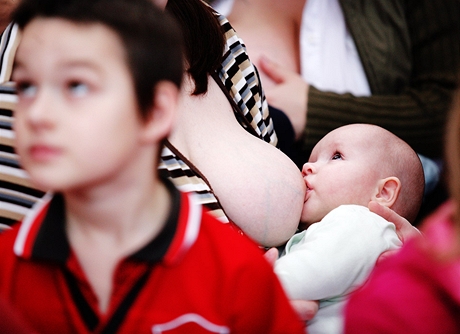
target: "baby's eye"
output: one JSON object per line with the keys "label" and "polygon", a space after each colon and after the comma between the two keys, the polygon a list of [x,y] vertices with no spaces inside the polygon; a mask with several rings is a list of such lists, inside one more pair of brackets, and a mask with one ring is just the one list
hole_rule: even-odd
{"label": "baby's eye", "polygon": [[25,82],[18,82],[16,85],[17,92],[19,96],[19,97],[26,98],[30,98],[36,95],[37,90],[37,86],[36,86],[29,82],[23,81]]}
{"label": "baby's eye", "polygon": [[87,95],[89,91],[89,86],[86,84],[82,82],[78,81],[72,81],[68,83],[67,87],[71,94],[76,97],[81,97]]}
{"label": "baby's eye", "polygon": [[332,160],[341,160],[342,158],[342,157],[341,153],[337,152],[335,152],[332,157]]}

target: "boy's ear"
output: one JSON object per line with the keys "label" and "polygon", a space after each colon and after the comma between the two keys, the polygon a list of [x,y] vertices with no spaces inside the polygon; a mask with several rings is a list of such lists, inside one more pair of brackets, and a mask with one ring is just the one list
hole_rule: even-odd
{"label": "boy's ear", "polygon": [[379,180],[377,187],[377,193],[373,196],[372,200],[376,201],[382,205],[391,208],[396,201],[399,195],[401,187],[401,181],[396,177],[390,177],[383,179]]}
{"label": "boy's ear", "polygon": [[172,82],[166,81],[160,81],[155,87],[153,98],[154,99],[149,116],[145,121],[145,125],[142,136],[143,141],[150,143],[160,141],[169,135],[174,125],[179,94],[179,89]]}

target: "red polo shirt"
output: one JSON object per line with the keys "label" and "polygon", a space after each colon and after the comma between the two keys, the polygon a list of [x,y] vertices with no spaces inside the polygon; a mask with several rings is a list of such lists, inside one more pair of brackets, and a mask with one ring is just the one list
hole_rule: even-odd
{"label": "red polo shirt", "polygon": [[42,333],[283,333],[304,333],[304,326],[292,309],[270,265],[265,261],[259,248],[251,241],[204,212],[202,206],[194,201],[192,196],[179,192],[168,184],[173,199],[173,203],[168,221],[161,233],[146,246],[120,262],[113,278],[114,286],[107,314],[100,314],[97,299],[69,245],[65,232],[65,210],[63,196],[57,195],[45,201],[31,212],[23,222],[0,236],[0,294],[28,320],[31,327]]}

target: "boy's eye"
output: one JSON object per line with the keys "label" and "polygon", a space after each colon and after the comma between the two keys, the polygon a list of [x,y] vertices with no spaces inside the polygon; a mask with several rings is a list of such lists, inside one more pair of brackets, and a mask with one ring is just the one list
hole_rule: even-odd
{"label": "boy's eye", "polygon": [[341,153],[337,152],[335,152],[332,157],[332,160],[341,160],[342,158],[342,157]]}
{"label": "boy's eye", "polygon": [[18,95],[21,97],[25,98],[29,98],[35,96],[37,91],[37,86],[36,86],[29,82],[18,82],[16,86]]}
{"label": "boy's eye", "polygon": [[71,94],[76,97],[80,97],[84,96],[89,93],[89,88],[87,84],[77,81],[70,81],[67,86]]}

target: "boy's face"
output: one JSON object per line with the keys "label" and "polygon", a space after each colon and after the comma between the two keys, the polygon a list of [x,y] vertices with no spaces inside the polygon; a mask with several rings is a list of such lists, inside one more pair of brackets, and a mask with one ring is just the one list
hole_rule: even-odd
{"label": "boy's face", "polygon": [[62,19],[47,19],[39,18],[32,21],[24,30],[21,42],[17,52],[13,78],[17,83],[19,100],[15,114],[16,148],[21,158],[21,162],[37,186],[49,190],[63,191],[101,183],[118,174],[139,150],[139,137],[143,124],[138,115],[137,105],[131,76],[126,64],[124,51],[121,43],[116,34],[104,26],[96,24],[78,25]]}
{"label": "boy's face", "polygon": [[301,221],[309,224],[320,221],[331,210],[343,204],[357,204],[367,206],[377,188],[377,184],[380,174],[378,170],[379,154],[373,149],[374,145],[367,144],[379,139],[369,137],[369,133],[353,126],[336,129],[328,134],[314,147],[308,163],[304,164],[302,171],[307,188],[302,214]]}

